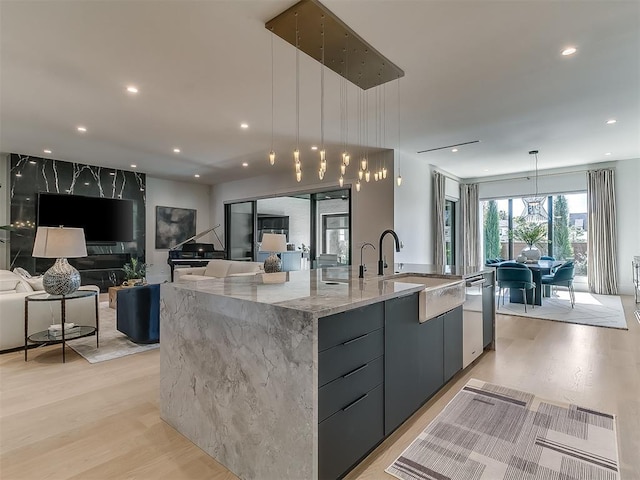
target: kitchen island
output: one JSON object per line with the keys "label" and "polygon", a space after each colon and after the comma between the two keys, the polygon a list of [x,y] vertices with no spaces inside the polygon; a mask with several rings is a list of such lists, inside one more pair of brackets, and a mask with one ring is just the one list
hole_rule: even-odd
{"label": "kitchen island", "polygon": [[[184,284],[163,284],[161,298],[161,369],[160,402],[162,418],[242,479],[297,479],[338,478],[386,437],[447,381],[445,370],[451,375],[462,368],[461,349],[462,307],[420,324],[418,320],[419,296],[426,285],[395,281],[390,276],[357,278],[357,270],[345,267],[209,280]],[[462,282],[465,272],[450,272],[415,267],[414,273],[446,277]],[[416,386],[408,403],[406,392],[393,387],[395,378],[404,382],[413,375]],[[416,361],[409,372],[401,371],[413,355]],[[416,348],[404,348],[405,341]]]}

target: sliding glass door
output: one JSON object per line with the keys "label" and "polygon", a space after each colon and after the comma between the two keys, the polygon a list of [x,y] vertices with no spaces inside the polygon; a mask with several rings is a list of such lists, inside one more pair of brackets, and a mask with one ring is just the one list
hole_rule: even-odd
{"label": "sliding glass door", "polygon": [[256,201],[248,201],[225,205],[225,235],[226,255],[227,259],[249,261],[256,259],[255,247],[256,243]]}

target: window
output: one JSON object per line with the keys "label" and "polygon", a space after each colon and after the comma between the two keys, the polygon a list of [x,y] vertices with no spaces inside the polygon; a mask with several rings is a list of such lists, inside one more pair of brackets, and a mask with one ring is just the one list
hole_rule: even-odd
{"label": "window", "polygon": [[[574,260],[576,277],[587,276],[587,204],[586,193],[568,193],[539,198],[523,197],[489,200],[481,202],[481,210],[483,217],[484,259],[516,259],[530,244],[539,249],[541,255],[549,255],[560,261]],[[534,225],[538,227],[539,235],[532,231]]]}
{"label": "window", "polygon": [[456,221],[455,210],[456,202],[449,200],[445,200],[445,216],[444,229],[445,241],[444,243],[445,247],[446,265],[455,265],[455,257],[456,245],[455,241],[456,233],[456,227],[455,229]]}
{"label": "window", "polygon": [[322,249],[322,253],[329,254],[336,254],[339,264],[349,264],[349,214],[328,214],[322,216],[322,236],[323,240]]}

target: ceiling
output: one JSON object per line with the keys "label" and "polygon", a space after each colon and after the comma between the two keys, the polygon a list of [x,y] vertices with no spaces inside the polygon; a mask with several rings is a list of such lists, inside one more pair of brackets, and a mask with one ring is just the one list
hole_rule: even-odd
{"label": "ceiling", "polygon": [[[317,154],[309,148],[320,143],[320,63],[300,53],[300,120],[296,121],[295,81],[295,48],[264,28],[264,23],[295,3],[289,0],[128,1],[0,1],[0,150],[130,170],[133,163],[138,170],[157,177],[214,184],[282,170],[293,176],[291,151],[295,148],[297,124],[304,175],[317,171]],[[332,161],[336,164],[345,128],[340,128],[340,107],[348,103],[350,151],[357,156],[359,144],[374,148],[400,148],[402,156],[432,164],[462,179],[530,171],[533,165],[528,150],[539,149],[539,170],[640,157],[640,1],[551,1],[537,0],[483,1],[325,0],[325,6],[406,73],[402,79],[368,91],[369,135],[359,134],[364,125],[357,108],[358,88],[350,84],[346,101],[340,99],[340,77],[328,69],[325,74],[325,137],[331,174]],[[454,153],[447,149],[421,154],[415,152],[480,139]],[[277,165],[268,165],[272,126]],[[573,56],[560,55],[567,45],[578,48]],[[138,86],[139,94],[127,94],[127,85]],[[86,134],[75,131],[80,124],[87,128]],[[274,71],[272,112],[271,67]]]}

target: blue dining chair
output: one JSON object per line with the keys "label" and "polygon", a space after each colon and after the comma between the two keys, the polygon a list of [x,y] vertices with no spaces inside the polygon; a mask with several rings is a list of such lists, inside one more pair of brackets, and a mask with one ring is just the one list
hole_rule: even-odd
{"label": "blue dining chair", "polygon": [[555,261],[555,257],[551,256],[542,256],[541,255],[540,260],[544,260]]}
{"label": "blue dining chair", "polygon": [[541,279],[543,285],[564,286],[568,288],[570,299],[571,307],[574,308],[575,302],[575,295],[573,287],[574,271],[574,261],[567,261],[556,269],[552,274],[542,276]]}
{"label": "blue dining chair", "polygon": [[[532,271],[526,265],[515,262],[510,262],[501,265],[497,269],[497,281],[499,289],[498,294],[498,310],[500,303],[500,295],[502,295],[502,301],[504,306],[504,289],[516,288],[523,291],[524,304],[525,314],[527,310],[526,293],[527,290],[535,290],[536,285],[533,281]],[[534,308],[535,298],[535,293],[532,296],[532,308]]]}

